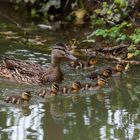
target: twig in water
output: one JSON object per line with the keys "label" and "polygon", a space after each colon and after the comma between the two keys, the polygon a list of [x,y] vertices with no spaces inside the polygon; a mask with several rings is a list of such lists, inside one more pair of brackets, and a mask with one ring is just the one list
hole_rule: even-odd
{"label": "twig in water", "polygon": [[17,27],[21,27],[21,25],[11,18],[3,13],[3,12],[0,11],[0,15],[1,15],[5,18],[12,22],[12,23],[16,24]]}

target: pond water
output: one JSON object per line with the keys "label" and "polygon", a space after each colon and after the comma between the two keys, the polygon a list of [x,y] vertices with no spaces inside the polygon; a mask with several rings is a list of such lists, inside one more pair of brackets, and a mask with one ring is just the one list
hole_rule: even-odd
{"label": "pond water", "polygon": [[[103,89],[96,91],[89,91],[83,92],[81,91],[79,95],[72,95],[68,97],[60,97],[52,98],[47,100],[43,100],[37,97],[36,94],[39,88],[42,88],[38,86],[32,86],[20,85],[15,83],[11,83],[0,78],[0,122],[0,139],[3,140],[71,140],[100,140],[98,139],[107,140],[118,140],[131,139],[136,140],[140,139],[140,85],[139,87],[140,67],[138,66],[132,66],[129,70],[119,77],[113,78],[109,80],[107,85]],[[0,38],[0,55],[11,55],[17,58],[26,60],[41,64],[47,67],[50,63],[50,53],[43,52],[36,49],[32,49],[12,43],[12,41],[8,41]],[[3,102],[2,97],[7,94],[20,93],[25,90],[29,90],[33,93],[33,97],[30,104],[27,106],[18,106],[7,104]],[[62,64],[62,69],[65,74],[65,81],[61,84],[68,84],[73,81],[77,81],[86,82],[85,75],[91,71],[87,70],[84,71],[80,70],[75,70],[69,67],[66,62]],[[106,60],[99,60],[99,65],[98,63],[97,68],[107,65],[114,65],[114,62]]]}

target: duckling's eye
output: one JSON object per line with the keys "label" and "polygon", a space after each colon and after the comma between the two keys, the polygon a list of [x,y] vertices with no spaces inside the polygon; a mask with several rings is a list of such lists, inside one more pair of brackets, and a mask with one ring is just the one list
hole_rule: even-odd
{"label": "duckling's eye", "polygon": [[119,67],[122,69],[125,67],[121,66]]}

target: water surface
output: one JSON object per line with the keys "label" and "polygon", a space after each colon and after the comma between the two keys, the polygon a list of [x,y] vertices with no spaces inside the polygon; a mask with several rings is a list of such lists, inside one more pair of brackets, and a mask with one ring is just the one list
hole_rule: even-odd
{"label": "water surface", "polygon": [[[0,99],[0,121],[1,119],[0,128],[0,139],[3,140],[71,140],[111,140],[109,139],[118,140],[131,139],[136,140],[140,139],[140,102],[139,104],[140,96],[140,85],[139,87],[140,67],[138,66],[133,66],[125,73],[119,77],[115,78],[109,80],[107,85],[103,89],[96,91],[90,91],[82,92],[78,95],[72,95],[68,97],[61,97],[44,100],[41,99],[36,96],[37,90],[42,87],[35,86],[31,86],[21,85],[15,83],[11,83],[0,78],[0,90],[1,94]],[[24,46],[19,45],[3,39],[0,39],[0,55],[11,55],[19,59],[23,59],[44,65],[46,67],[48,67],[50,63],[50,52],[41,52],[38,50],[30,49]],[[30,104],[26,106],[17,106],[4,103],[2,99],[6,94],[17,94],[25,90],[29,90],[33,93],[33,97]],[[90,71],[75,70],[71,69],[66,63],[62,63],[62,69],[66,78],[62,84],[69,84],[73,81],[78,81],[85,82],[85,75]],[[98,67],[109,65],[114,65],[114,62],[100,60]]]}

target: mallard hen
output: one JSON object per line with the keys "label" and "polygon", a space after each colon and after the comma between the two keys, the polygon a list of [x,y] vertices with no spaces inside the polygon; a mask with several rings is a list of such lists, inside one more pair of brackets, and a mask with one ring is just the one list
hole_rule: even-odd
{"label": "mallard hen", "polygon": [[10,80],[15,82],[28,84],[33,85],[39,85],[44,84],[48,82],[61,82],[63,79],[63,74],[60,67],[60,64],[63,58],[69,59],[75,61],[78,59],[68,52],[67,47],[62,43],[58,43],[53,47],[51,55],[51,66],[47,69],[38,64],[36,64],[29,62],[24,61],[15,59],[14,58],[6,57],[3,58],[3,63],[4,64],[0,65],[0,76],[3,77],[7,78]]}

